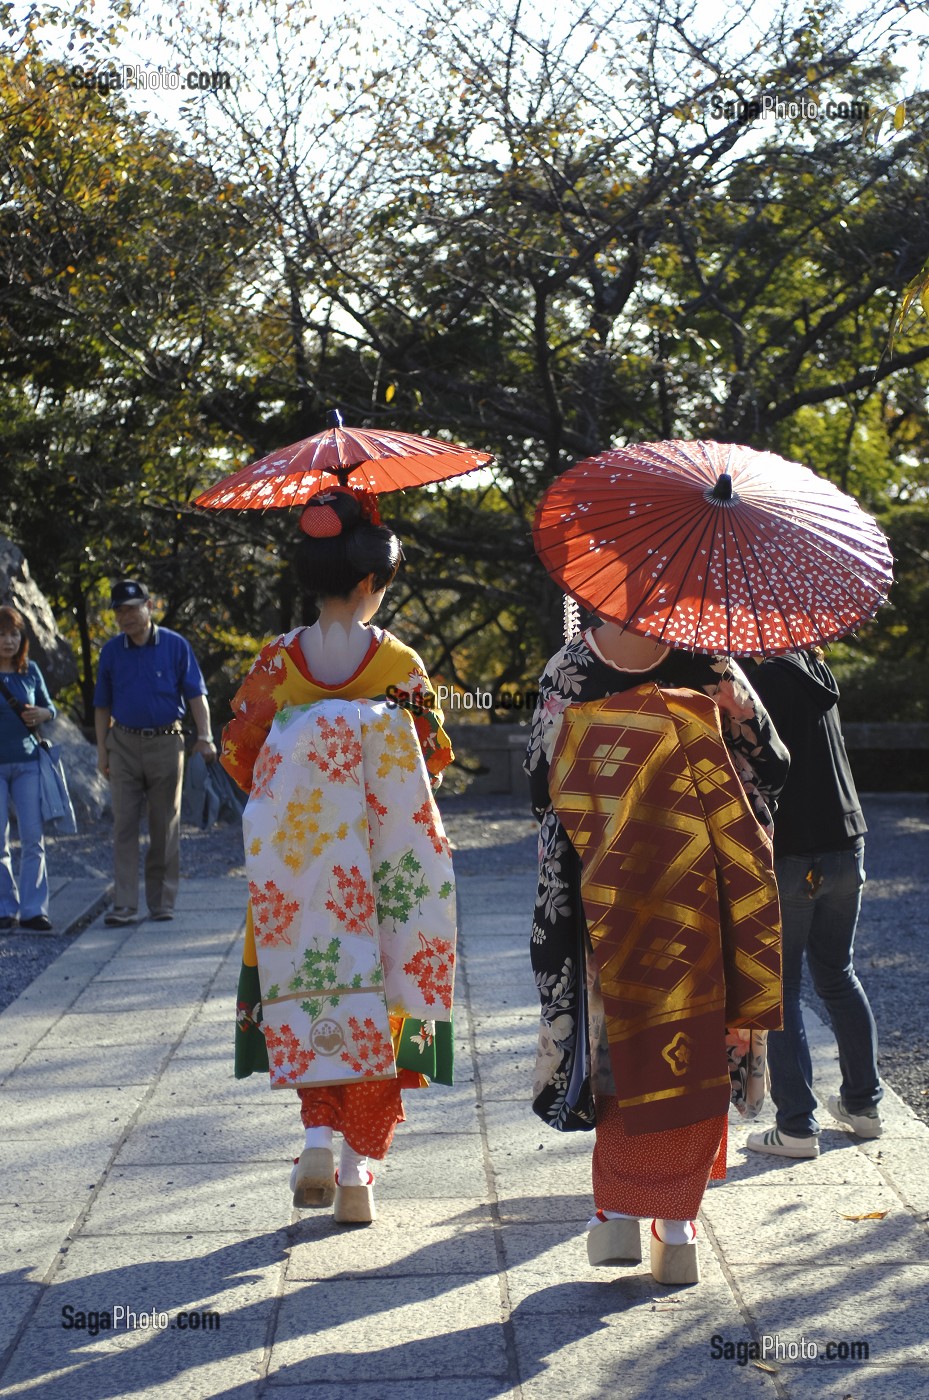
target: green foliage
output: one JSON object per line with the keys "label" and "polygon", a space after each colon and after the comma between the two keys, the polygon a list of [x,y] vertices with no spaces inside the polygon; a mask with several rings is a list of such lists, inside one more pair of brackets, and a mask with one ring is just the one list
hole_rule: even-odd
{"label": "green foliage", "polygon": [[[268,450],[319,430],[335,404],[349,422],[444,435],[494,452],[495,475],[386,498],[382,510],[404,539],[407,561],[379,619],[416,647],[444,681],[491,688],[532,683],[561,637],[561,596],[534,558],[530,524],[544,486],[574,461],[614,443],[672,436],[742,441],[808,462],[887,521],[899,559],[892,605],[866,632],[868,652],[909,666],[929,645],[920,514],[927,487],[929,337],[918,306],[929,256],[926,94],[908,93],[901,123],[747,122],[713,115],[713,101],[766,92],[826,101],[851,97],[897,114],[901,77],[865,24],[837,5],[788,6],[790,21],[715,38],[690,30],[691,21],[570,3],[528,21],[523,7],[427,0],[417,27],[368,27],[362,12],[325,21],[306,8],[257,0],[229,28],[219,1],[170,24],[172,45],[183,62],[220,49],[238,84],[180,108],[176,132],[157,127],[122,101],[61,83],[40,30],[18,38],[20,62],[0,59],[0,313],[0,424],[12,479],[0,524],[17,541],[80,651],[86,711],[111,576],[141,573],[162,601],[164,620],[194,640],[218,715],[263,638],[302,619],[303,604],[287,566],[295,530],[291,513],[202,515],[190,506],[201,488]],[[119,16],[96,29],[84,2],[67,7],[68,28],[99,57],[116,53]],[[886,18],[902,41],[904,17],[886,4]]]}
{"label": "green foliage", "polygon": [[2,526],[22,547],[41,586],[58,606],[83,662],[83,713],[88,718],[95,648],[109,628],[103,612],[111,578],[141,573],[162,605],[163,621],[190,634],[210,676],[229,661],[225,638],[231,627],[241,632],[247,605],[252,626],[267,600],[266,552],[243,526],[222,538],[188,504],[207,482],[211,458],[229,460],[230,437],[203,412],[204,396],[222,391],[230,339],[229,317],[246,248],[244,210],[218,189],[213,175],[166,132],[153,131],[111,99],[73,88],[48,64],[0,62],[0,102],[11,114],[0,139],[4,196],[0,222],[4,292],[0,300],[0,424],[16,488],[4,497]]}
{"label": "green foliage", "polygon": [[929,721],[929,536],[929,503],[923,498],[910,504],[894,506],[881,517],[894,553],[896,579],[888,605],[862,631],[858,640],[838,643],[829,658],[842,689],[841,711],[844,720]]}

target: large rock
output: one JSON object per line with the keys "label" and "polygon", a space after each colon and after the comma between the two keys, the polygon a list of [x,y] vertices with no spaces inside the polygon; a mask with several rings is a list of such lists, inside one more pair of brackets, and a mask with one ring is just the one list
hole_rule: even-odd
{"label": "large rock", "polygon": [[42,727],[43,737],[60,747],[62,761],[77,822],[79,833],[84,833],[95,823],[102,819],[111,820],[111,805],[109,784],[97,771],[96,746],[87,741],[81,729],[68,718],[60,715]]}
{"label": "large rock", "polygon": [[[0,600],[17,608],[26,619],[30,637],[30,657],[41,669],[52,695],[77,679],[78,671],[71,646],[58,631],[50,606],[31,576],[27,562],[18,547],[5,536],[0,535]],[[60,716],[43,727],[43,736],[61,747],[63,763],[79,828],[82,832],[111,812],[109,786],[96,770],[96,746],[87,741],[79,727],[66,717]]]}
{"label": "large rock", "polygon": [[60,689],[78,680],[78,670],[71,646],[58,631],[51,608],[31,576],[27,562],[18,547],[5,536],[0,535],[0,602],[15,606],[26,618],[30,633],[30,656],[39,666],[53,695]]}

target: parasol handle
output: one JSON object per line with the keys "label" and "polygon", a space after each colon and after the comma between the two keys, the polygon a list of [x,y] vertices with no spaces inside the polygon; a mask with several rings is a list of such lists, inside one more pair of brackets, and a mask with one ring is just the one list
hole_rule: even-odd
{"label": "parasol handle", "polygon": [[[337,477],[340,486],[347,489],[350,485],[349,479],[351,468],[339,465],[330,469]],[[330,429],[337,430],[343,427],[343,419],[339,409],[332,409],[327,412],[327,423]],[[339,454],[341,457],[341,447],[338,447]],[[340,440],[336,439],[337,445]]]}
{"label": "parasol handle", "polygon": [[707,498],[722,502],[729,502],[733,497],[732,479],[728,472],[719,475],[713,488],[706,493]]}

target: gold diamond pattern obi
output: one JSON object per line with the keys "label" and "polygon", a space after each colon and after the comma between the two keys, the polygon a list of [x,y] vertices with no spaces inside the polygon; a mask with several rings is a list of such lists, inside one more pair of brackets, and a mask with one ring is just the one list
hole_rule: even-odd
{"label": "gold diamond pattern obi", "polygon": [[567,707],[551,762],[549,783],[553,806],[582,863],[581,894],[604,1007],[611,1065],[628,1132],[639,1133],[684,1126],[726,1111],[730,1092],[725,1040],[726,1025],[769,1030],[781,1027],[780,917],[769,843],[752,813],[722,736],[717,706],[705,695],[646,684],[596,701]]}

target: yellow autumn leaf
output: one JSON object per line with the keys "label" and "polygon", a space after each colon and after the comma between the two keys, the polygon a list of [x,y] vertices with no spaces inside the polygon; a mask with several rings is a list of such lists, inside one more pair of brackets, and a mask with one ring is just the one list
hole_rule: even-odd
{"label": "yellow autumn leaf", "polygon": [[875,146],[877,145],[882,127],[887,114],[886,110],[880,113],[877,117],[871,135]]}
{"label": "yellow autumn leaf", "polygon": [[897,131],[901,130],[905,122],[906,112],[905,102],[900,102],[895,109],[893,121],[894,129]]}
{"label": "yellow autumn leaf", "polygon": [[[929,283],[921,289],[920,295],[920,303],[925,314],[929,317]],[[929,1090],[923,1090],[921,1094],[925,1095],[929,1094]]]}
{"label": "yellow autumn leaf", "polygon": [[817,71],[816,67],[811,65],[808,68],[806,72],[807,81],[812,84],[817,79]]}
{"label": "yellow autumn leaf", "polygon": [[385,401],[389,404],[393,399],[396,392],[396,386],[393,384],[388,384],[385,393]]}
{"label": "yellow autumn leaf", "polygon": [[853,1215],[842,1215],[841,1218],[851,1221],[856,1222],[875,1219],[883,1219],[888,1215],[889,1211],[875,1211],[875,1212]]}

